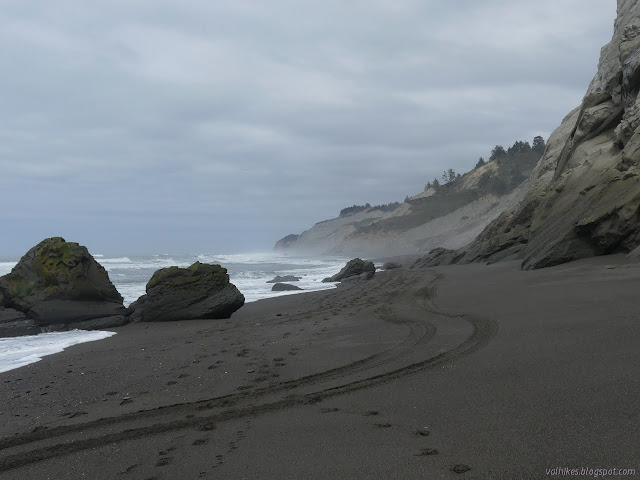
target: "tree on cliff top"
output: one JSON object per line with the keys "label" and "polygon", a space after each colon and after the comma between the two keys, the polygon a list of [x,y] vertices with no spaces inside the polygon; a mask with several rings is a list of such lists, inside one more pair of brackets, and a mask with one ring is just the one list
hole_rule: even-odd
{"label": "tree on cliff top", "polygon": [[542,136],[535,136],[533,140],[532,150],[541,154],[543,154],[546,147],[545,141],[544,140]]}
{"label": "tree on cliff top", "polygon": [[492,150],[490,158],[490,161],[495,160],[499,158],[503,158],[507,156],[507,153],[505,149],[500,145],[496,145]]}
{"label": "tree on cliff top", "polygon": [[507,151],[507,155],[509,156],[513,156],[517,154],[526,153],[530,152],[531,151],[531,147],[528,142],[518,141],[516,141],[513,146],[509,147]]}

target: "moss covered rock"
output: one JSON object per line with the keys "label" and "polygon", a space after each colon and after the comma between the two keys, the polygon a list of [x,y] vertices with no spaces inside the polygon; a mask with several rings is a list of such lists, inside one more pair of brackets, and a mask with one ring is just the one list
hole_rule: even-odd
{"label": "moss covered rock", "polygon": [[[27,318],[34,319],[41,328],[53,325],[63,326],[98,318],[115,317],[114,324],[122,324],[123,318],[115,318],[126,313],[121,296],[111,282],[105,269],[93,259],[86,247],[71,242],[67,242],[60,236],[46,239],[28,251],[10,273],[0,278],[0,301],[4,307],[14,309],[25,314]],[[101,323],[108,325],[109,321]]]}
{"label": "moss covered rock", "polygon": [[156,271],[147,285],[144,301],[139,302],[139,308],[129,312],[136,320],[148,321],[170,321],[196,319],[217,319],[228,318],[244,304],[244,297],[234,285],[230,283],[227,270],[219,265],[205,264],[197,262],[187,268],[171,267]]}

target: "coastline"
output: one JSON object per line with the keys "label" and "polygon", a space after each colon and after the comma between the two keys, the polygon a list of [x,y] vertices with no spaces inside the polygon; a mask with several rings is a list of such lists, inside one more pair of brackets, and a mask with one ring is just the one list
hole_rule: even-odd
{"label": "coastline", "polygon": [[[542,270],[522,272],[516,262],[380,272],[371,280],[324,291],[278,297],[249,303],[227,320],[135,324],[115,329],[118,335],[96,342],[77,345],[29,366],[0,374],[4,387],[0,392],[0,474],[1,478],[158,478],[546,478],[545,469],[559,467],[640,468],[639,414],[636,405],[640,392],[640,322],[636,313],[640,265],[619,256],[593,258]],[[471,469],[459,475],[450,469],[463,464]]]}

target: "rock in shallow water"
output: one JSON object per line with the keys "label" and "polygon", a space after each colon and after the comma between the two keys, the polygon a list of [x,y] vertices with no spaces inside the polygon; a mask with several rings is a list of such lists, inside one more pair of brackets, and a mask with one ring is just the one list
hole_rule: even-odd
{"label": "rock in shallow water", "polygon": [[228,318],[244,304],[244,297],[236,287],[229,280],[227,270],[219,265],[204,264],[197,262],[187,268],[171,267],[156,271],[148,283],[146,288],[147,294],[132,305],[129,310],[129,315],[137,321],[173,321],[195,319],[219,319]]}
{"label": "rock in shallow water", "polygon": [[297,286],[284,283],[275,283],[272,288],[272,291],[286,291],[303,290],[303,289]]}
{"label": "rock in shallow water", "polygon": [[323,282],[342,282],[351,277],[362,279],[371,279],[375,273],[375,265],[370,261],[365,261],[359,258],[356,258],[349,261],[336,275],[323,279]]}

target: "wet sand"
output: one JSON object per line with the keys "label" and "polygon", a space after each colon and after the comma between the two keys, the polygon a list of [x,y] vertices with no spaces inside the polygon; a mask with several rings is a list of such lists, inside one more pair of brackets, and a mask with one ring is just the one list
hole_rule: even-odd
{"label": "wet sand", "polygon": [[640,478],[640,316],[639,309],[640,265],[614,255],[531,272],[521,272],[516,263],[393,270],[377,273],[373,280],[327,291],[288,296],[247,304],[229,320],[136,324],[113,330],[119,334],[105,340],[78,345],[26,367],[0,374],[0,478],[5,479],[397,479],[547,479],[546,468],[635,468]]}

